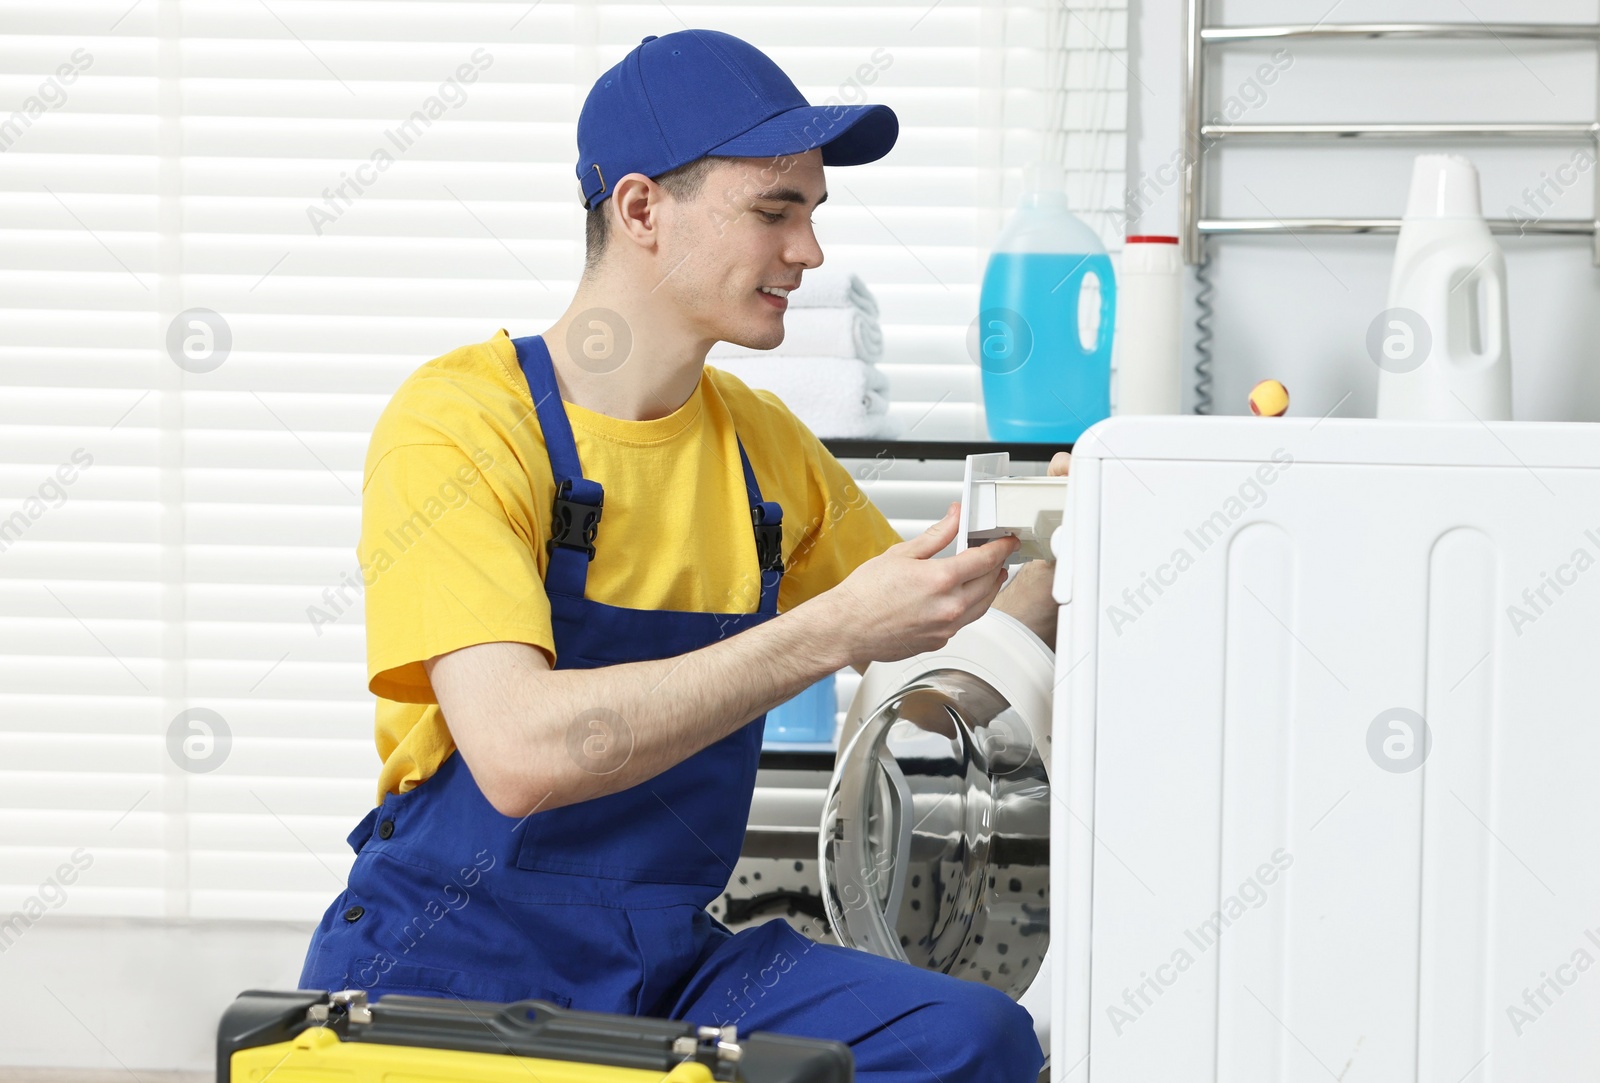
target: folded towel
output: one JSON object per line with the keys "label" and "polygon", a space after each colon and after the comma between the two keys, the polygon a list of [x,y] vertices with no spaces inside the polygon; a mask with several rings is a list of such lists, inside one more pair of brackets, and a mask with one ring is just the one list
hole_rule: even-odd
{"label": "folded towel", "polygon": [[830,268],[819,268],[803,272],[800,287],[789,295],[789,308],[855,308],[869,316],[876,317],[880,315],[878,304],[874,296],[859,276],[852,272]]}
{"label": "folded towel", "polygon": [[794,356],[826,356],[875,362],[881,359],[883,342],[881,328],[876,318],[854,308],[801,308],[787,311],[784,316],[785,340],[774,350],[757,350],[727,342],[718,342],[709,352],[708,359],[713,360],[737,357]]}
{"label": "folded towel", "polygon": [[888,415],[888,379],[877,367],[859,359],[833,356],[757,356],[749,358],[723,358],[712,365],[732,374],[751,387],[773,392],[813,433],[821,437],[892,438],[898,434],[898,421]]}

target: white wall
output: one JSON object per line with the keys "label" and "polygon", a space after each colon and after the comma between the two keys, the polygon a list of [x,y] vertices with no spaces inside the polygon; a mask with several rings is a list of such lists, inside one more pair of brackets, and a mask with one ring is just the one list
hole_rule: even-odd
{"label": "white wall", "polygon": [[[1213,72],[1209,116],[1236,95],[1238,123],[1593,121],[1597,100],[1595,46],[1493,40],[1430,43],[1385,41],[1311,42],[1223,50]],[[1395,237],[1278,237],[1214,238],[1213,413],[1243,414],[1252,384],[1270,376],[1289,387],[1294,415],[1322,416],[1346,395],[1337,416],[1373,416],[1378,371],[1365,352],[1365,330],[1384,305]],[[1523,194],[1571,160],[1578,145],[1475,142],[1413,146],[1362,142],[1215,147],[1206,155],[1213,185],[1210,213],[1229,217],[1400,216],[1414,156],[1427,149],[1466,153],[1481,169],[1486,216],[1509,217],[1512,206],[1526,216]],[[1594,266],[1587,238],[1531,238],[1499,237],[1508,264],[1515,417],[1527,420],[1600,421],[1600,270]],[[1130,187],[1152,180],[1180,145],[1184,0],[1135,0],[1134,83],[1130,93]],[[1206,19],[1211,24],[1392,21],[1596,21],[1595,0],[1471,0],[1262,0],[1213,3]],[[1130,232],[1177,233],[1181,189],[1154,182],[1131,208]],[[1593,216],[1594,167],[1554,200],[1549,216],[1581,219]],[[1277,49],[1287,47],[1291,61],[1262,95],[1248,85],[1251,74]],[[1193,373],[1186,373],[1185,409],[1194,405]],[[1186,323],[1186,346],[1193,339],[1192,310]]]}
{"label": "white wall", "polygon": [[50,911],[0,954],[0,1042],[5,1066],[207,1070],[214,1065],[217,1021],[238,993],[250,988],[295,989],[313,926],[309,923],[86,918]]}

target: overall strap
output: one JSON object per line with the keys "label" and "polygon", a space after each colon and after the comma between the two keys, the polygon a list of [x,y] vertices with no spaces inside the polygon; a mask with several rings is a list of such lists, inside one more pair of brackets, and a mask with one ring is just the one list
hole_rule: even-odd
{"label": "overall strap", "polygon": [[594,542],[602,512],[603,487],[584,477],[569,421],[559,392],[550,355],[541,337],[535,335],[513,340],[521,368],[527,380],[545,442],[557,491],[552,511],[552,536],[548,541],[549,563],[545,580],[547,592],[583,598],[589,565],[595,553]]}
{"label": "overall strap", "polygon": [[782,508],[777,502],[764,501],[752,467],[742,443],[736,435],[753,525],[761,580],[761,592],[758,612],[764,614],[776,614],[778,589],[784,569],[782,550]]}

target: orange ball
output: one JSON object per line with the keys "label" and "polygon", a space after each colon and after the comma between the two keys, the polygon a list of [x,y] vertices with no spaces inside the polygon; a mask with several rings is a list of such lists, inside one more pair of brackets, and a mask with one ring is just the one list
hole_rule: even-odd
{"label": "orange ball", "polygon": [[1283,416],[1289,407],[1289,395],[1286,388],[1279,381],[1268,379],[1260,382],[1251,390],[1248,401],[1252,413],[1258,416]]}

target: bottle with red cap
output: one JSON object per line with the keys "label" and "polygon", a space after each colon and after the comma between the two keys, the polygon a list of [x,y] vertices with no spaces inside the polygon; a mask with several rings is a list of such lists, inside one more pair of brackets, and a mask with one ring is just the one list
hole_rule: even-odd
{"label": "bottle with red cap", "polygon": [[1114,389],[1114,413],[1119,416],[1181,413],[1180,334],[1182,295],[1181,261],[1177,237],[1157,235],[1128,235],[1121,257],[1119,302]]}

